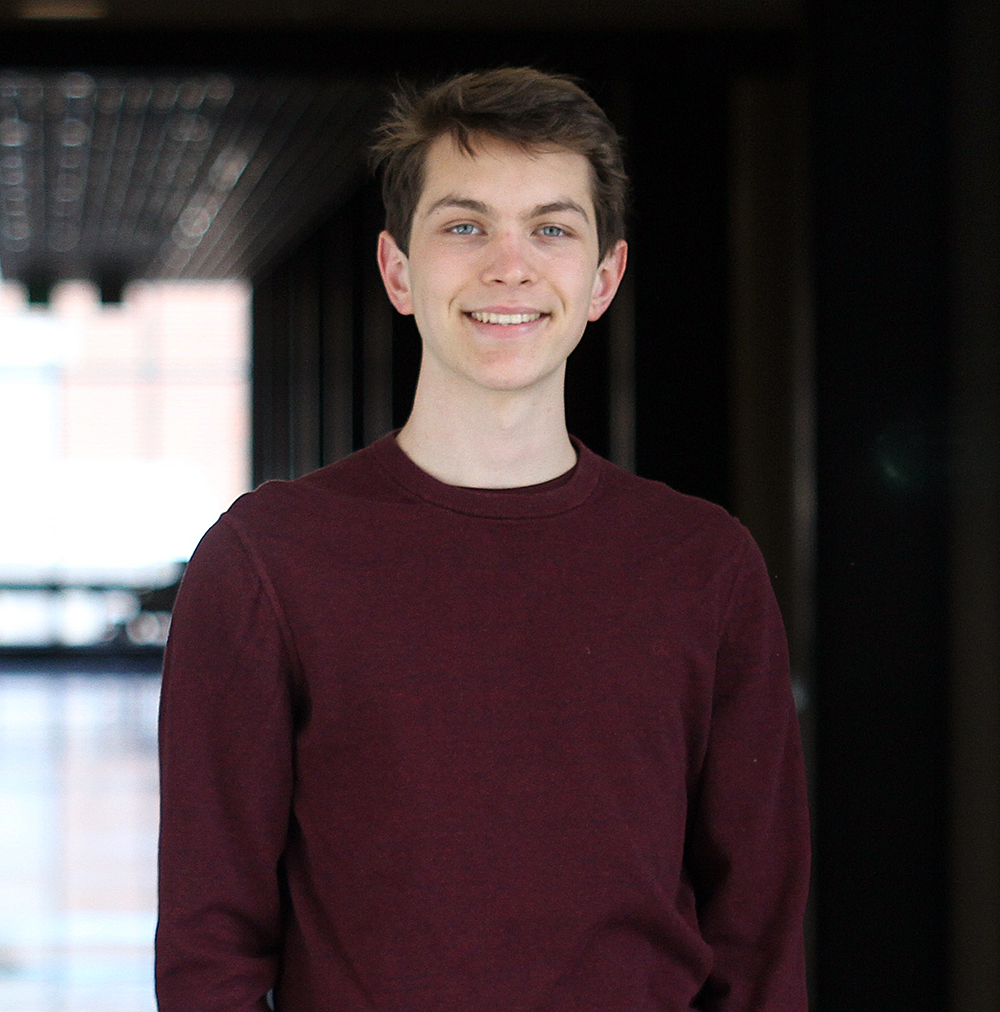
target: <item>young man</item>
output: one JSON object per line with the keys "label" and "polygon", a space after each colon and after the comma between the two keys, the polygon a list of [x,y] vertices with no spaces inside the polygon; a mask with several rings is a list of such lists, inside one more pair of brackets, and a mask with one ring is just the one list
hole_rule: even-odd
{"label": "young man", "polygon": [[805,1007],[801,929],[808,865],[805,790],[782,628],[761,558],[745,530],[721,509],[616,469],[568,437],[563,412],[564,363],[585,329],[611,303],[625,266],[622,215],[624,180],[616,137],[602,112],[576,85],[526,68],[463,76],[399,104],[380,136],[388,219],[377,253],[388,295],[399,312],[414,314],[424,347],[413,411],[404,427],[353,456],[293,482],[271,482],[239,500],[205,537],[188,568],[176,608],[163,688],[161,886],[157,981],[162,1012],[328,1012],[679,1012],[801,1012]]}

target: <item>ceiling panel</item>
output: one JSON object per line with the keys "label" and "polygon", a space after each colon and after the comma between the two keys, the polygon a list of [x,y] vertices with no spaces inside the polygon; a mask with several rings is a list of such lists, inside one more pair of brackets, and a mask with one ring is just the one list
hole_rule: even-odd
{"label": "ceiling panel", "polygon": [[210,72],[181,75],[66,72],[35,74],[0,71],[0,268],[5,276],[43,284],[61,278],[84,277],[102,281],[111,289],[129,278],[224,278],[251,274],[309,227],[361,177],[367,135],[382,98],[379,89],[365,81],[236,76]]}

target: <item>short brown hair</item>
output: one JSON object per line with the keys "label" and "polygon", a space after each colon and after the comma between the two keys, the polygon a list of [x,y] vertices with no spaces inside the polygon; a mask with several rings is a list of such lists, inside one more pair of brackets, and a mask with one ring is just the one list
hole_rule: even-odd
{"label": "short brown hair", "polygon": [[395,95],[393,107],[379,128],[372,150],[373,167],[383,166],[382,189],[386,213],[386,229],[407,253],[413,217],[424,185],[424,166],[427,149],[438,137],[449,133],[464,151],[473,155],[476,135],[488,135],[530,149],[552,146],[583,154],[590,162],[597,231],[601,257],[607,254],[624,234],[624,208],[628,180],[623,167],[620,139],[604,112],[572,78],[521,66],[463,74],[421,92],[405,87]]}

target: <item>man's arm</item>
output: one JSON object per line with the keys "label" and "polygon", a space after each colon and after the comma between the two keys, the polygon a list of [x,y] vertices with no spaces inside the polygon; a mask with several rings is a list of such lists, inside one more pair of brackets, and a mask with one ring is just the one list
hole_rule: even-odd
{"label": "man's arm", "polygon": [[268,1007],[265,996],[274,985],[280,947],[280,900],[278,865],[286,839],[292,783],[292,713],[286,643],[270,588],[226,519],[207,533],[186,571],[175,608],[165,660],[160,732],[161,798],[159,917],[156,945],[157,994],[160,1012],[258,1012]]}
{"label": "man's arm", "polygon": [[698,791],[692,807],[686,861],[697,894],[700,930],[714,951],[714,966],[697,1006],[707,1012],[804,1012],[806,1005],[802,920],[808,891],[809,835],[806,791],[799,733],[790,686],[785,634],[761,555],[748,538],[723,618],[709,742]]}

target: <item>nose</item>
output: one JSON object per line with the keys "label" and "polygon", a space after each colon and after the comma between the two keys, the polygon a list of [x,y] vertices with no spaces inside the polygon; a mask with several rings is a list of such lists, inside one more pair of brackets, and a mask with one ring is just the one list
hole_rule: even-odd
{"label": "nose", "polygon": [[526,238],[510,233],[500,233],[486,246],[483,274],[483,281],[488,283],[514,285],[529,283],[536,279],[536,270],[530,244]]}

